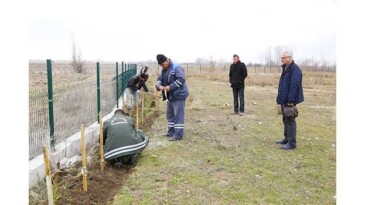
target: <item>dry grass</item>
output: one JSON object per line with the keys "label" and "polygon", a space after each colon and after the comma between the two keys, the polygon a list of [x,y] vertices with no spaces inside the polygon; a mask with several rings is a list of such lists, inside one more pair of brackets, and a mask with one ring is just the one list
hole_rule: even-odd
{"label": "dry grass", "polygon": [[[278,83],[281,73],[281,68],[272,68],[271,73],[270,73],[268,67],[265,72],[263,68],[248,67],[248,76],[245,81],[245,86],[276,87]],[[319,72],[306,70],[302,70],[303,72],[303,83],[304,87],[311,88],[320,88],[325,87],[329,89],[335,89],[336,85],[336,72]],[[209,72],[209,69],[203,67],[201,73],[199,67],[190,67],[189,77],[213,80],[211,81],[229,82],[229,72],[228,68],[224,69],[222,68],[218,68],[213,72]]]}

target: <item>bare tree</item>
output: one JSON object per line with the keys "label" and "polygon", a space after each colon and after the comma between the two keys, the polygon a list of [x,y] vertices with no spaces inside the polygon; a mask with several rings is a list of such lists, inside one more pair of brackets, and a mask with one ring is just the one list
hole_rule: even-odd
{"label": "bare tree", "polygon": [[202,58],[196,58],[195,61],[196,64],[201,66],[204,62],[204,59]]}
{"label": "bare tree", "polygon": [[210,67],[213,72],[214,72],[214,69],[216,65],[216,61],[214,59],[212,55],[211,57],[210,55],[209,60],[208,62]]}
{"label": "bare tree", "polygon": [[271,72],[272,57],[271,50],[271,46],[270,46],[266,49],[265,54],[265,61],[264,74],[265,72],[266,66],[268,66],[270,70],[270,74]]}
{"label": "bare tree", "polygon": [[83,61],[81,57],[81,52],[79,48],[77,51],[77,47],[75,42],[73,38],[72,43],[72,65],[74,72],[79,73],[83,73],[84,69],[85,61]]}
{"label": "bare tree", "polygon": [[308,58],[306,59],[304,59],[300,61],[299,62],[300,67],[304,69],[309,69],[312,65],[312,59]]}
{"label": "bare tree", "polygon": [[282,46],[275,46],[274,53],[275,60],[276,66],[280,67],[281,62],[280,57],[281,57],[281,53],[284,49],[284,47]]}
{"label": "bare tree", "polygon": [[227,64],[225,59],[224,58],[220,58],[219,61],[219,66],[222,70],[223,68],[224,73],[226,69],[226,67],[229,67],[225,64]]}
{"label": "bare tree", "polygon": [[314,57],[312,57],[312,66],[315,71],[317,71],[318,68],[320,63],[318,60],[314,59]]}
{"label": "bare tree", "polygon": [[331,64],[331,66],[330,67],[332,71],[336,71],[336,66],[337,68],[336,61],[332,61]]}
{"label": "bare tree", "polygon": [[[261,67],[262,64],[264,67],[264,71],[265,69],[265,52],[260,52],[258,56],[259,61],[260,65],[259,67]],[[255,74],[257,72],[256,67],[255,68]],[[261,70],[258,71],[259,73],[260,71]]]}

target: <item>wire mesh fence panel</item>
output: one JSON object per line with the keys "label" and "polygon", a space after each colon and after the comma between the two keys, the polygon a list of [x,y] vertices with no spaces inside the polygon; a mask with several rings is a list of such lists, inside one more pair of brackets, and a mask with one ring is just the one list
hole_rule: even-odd
{"label": "wire mesh fence panel", "polygon": [[[95,68],[94,63],[85,63],[82,73],[76,73],[73,69],[70,62],[52,62],[53,90],[54,130],[55,142],[57,144],[73,134],[79,131],[80,124],[83,123],[89,125],[96,120],[96,85]],[[50,141],[49,114],[47,72],[47,66],[45,62],[29,62],[29,152],[29,159],[32,159],[42,153],[42,144],[49,145]]]}
{"label": "wire mesh fence panel", "polygon": [[116,104],[116,82],[115,78],[116,74],[116,65],[111,63],[101,63],[100,68],[100,95],[101,111],[103,116],[104,116],[112,111],[112,110]]}
{"label": "wire mesh fence panel", "polygon": [[[53,107],[54,123],[54,143],[55,145],[63,141],[68,137],[80,131],[80,124],[84,124],[86,128],[98,120],[97,74],[96,62],[88,62],[83,65],[82,72],[77,72],[73,67],[71,62],[53,61],[52,66]],[[29,96],[29,158],[32,159],[42,153],[42,144],[50,145],[50,132],[47,73],[47,66],[45,61],[43,62],[29,62],[29,85],[30,89]],[[100,64],[100,110],[104,115],[110,113],[116,104],[117,95],[116,97],[116,64],[105,62]],[[121,94],[126,87],[128,79],[136,74],[135,64],[124,64],[124,69],[118,68],[120,79],[118,86]]]}
{"label": "wire mesh fence panel", "polygon": [[46,65],[45,61],[43,62],[29,63],[29,159],[32,159],[42,153],[42,144],[46,144],[49,142],[49,138],[46,137],[49,136],[48,117],[48,107],[47,84],[47,74]]}
{"label": "wire mesh fence panel", "polygon": [[134,64],[122,62],[122,64],[118,70],[118,98],[120,98],[123,94],[123,93],[127,86],[128,80],[132,77],[137,74],[137,71],[136,64]]}
{"label": "wire mesh fence panel", "polygon": [[97,113],[96,106],[97,102],[96,95],[96,72],[95,63],[91,63],[85,64],[82,70],[82,73],[75,72],[71,64],[54,62],[53,69],[53,87],[54,109],[54,124],[55,130],[54,134],[55,138],[55,144],[60,143],[68,137],[80,131],[80,124],[84,124],[86,128],[97,120]]}

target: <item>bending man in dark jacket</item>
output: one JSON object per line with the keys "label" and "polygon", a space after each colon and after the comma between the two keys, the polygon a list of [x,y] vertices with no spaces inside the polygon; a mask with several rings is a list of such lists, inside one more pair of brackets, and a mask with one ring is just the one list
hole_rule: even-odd
{"label": "bending man in dark jacket", "polygon": [[[283,71],[280,78],[278,89],[278,93],[277,97],[276,102],[281,105],[282,114],[285,106],[294,106],[304,101],[304,98],[302,84],[302,74],[301,70],[292,58],[292,52],[288,51],[283,51],[281,54],[281,59]],[[295,149],[297,144],[296,139],[296,132],[297,128],[295,118],[293,117],[285,117],[283,113],[284,135],[284,139],[276,142],[276,143],[284,145],[280,149]]]}
{"label": "bending man in dark jacket", "polygon": [[[246,65],[242,62],[240,60],[239,56],[235,54],[233,56],[233,63],[230,67],[229,78],[233,92],[234,102],[234,114],[238,114],[238,111],[241,116],[244,112],[244,87],[245,89],[244,81],[247,76],[247,70]],[[240,101],[239,106],[238,105],[238,96]]]}
{"label": "bending man in dark jacket", "polygon": [[148,76],[146,73],[141,73],[138,75],[136,75],[132,77],[128,80],[127,87],[127,88],[131,88],[133,92],[135,92],[143,87],[145,91],[145,92],[149,93],[149,91],[145,83],[146,83]]}
{"label": "bending man in dark jacket", "polygon": [[138,92],[142,87],[149,95],[150,93],[146,85],[146,82],[148,78],[148,74],[142,72],[138,75],[136,75],[132,77],[128,80],[126,89],[123,97],[126,104],[127,109],[131,109],[131,108],[136,106],[138,100],[138,105],[141,101],[139,99]]}
{"label": "bending man in dark jacket", "polygon": [[135,131],[134,124],[134,120],[130,117],[124,115],[124,111],[118,107],[114,113],[113,117],[107,120],[103,124],[103,129],[104,149],[105,153],[104,156],[105,160],[110,162],[112,165],[119,166],[122,164],[130,164],[135,163],[140,152],[147,146],[148,142],[148,137],[140,130]]}

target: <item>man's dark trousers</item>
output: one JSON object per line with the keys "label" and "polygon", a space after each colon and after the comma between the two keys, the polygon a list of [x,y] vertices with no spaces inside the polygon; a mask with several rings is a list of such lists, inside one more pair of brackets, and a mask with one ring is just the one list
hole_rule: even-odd
{"label": "man's dark trousers", "polygon": [[[286,117],[283,115],[284,133],[285,141],[283,142],[289,143],[293,146],[296,147],[296,122],[295,118],[291,117]],[[283,113],[285,105],[281,105],[282,114]]]}
{"label": "man's dark trousers", "polygon": [[[243,113],[244,111],[244,87],[236,87],[238,88],[233,87],[232,90],[233,90],[234,104],[234,112],[237,113],[238,113],[238,111]],[[238,97],[240,102],[239,103],[239,107],[238,104]]]}

